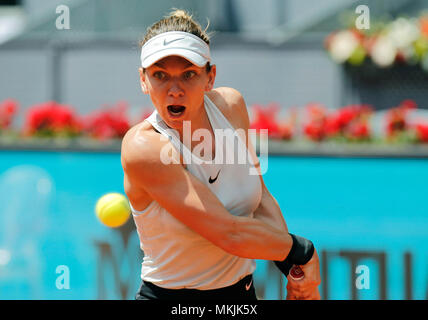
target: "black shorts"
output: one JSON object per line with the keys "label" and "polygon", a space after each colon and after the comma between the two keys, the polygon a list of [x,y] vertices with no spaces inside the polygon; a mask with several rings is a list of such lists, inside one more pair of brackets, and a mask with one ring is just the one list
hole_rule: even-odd
{"label": "black shorts", "polygon": [[193,301],[226,300],[235,300],[255,301],[257,300],[252,275],[250,274],[245,277],[235,284],[227,287],[209,290],[187,289],[168,289],[157,286],[150,282],[143,281],[135,297],[136,300],[182,300]]}

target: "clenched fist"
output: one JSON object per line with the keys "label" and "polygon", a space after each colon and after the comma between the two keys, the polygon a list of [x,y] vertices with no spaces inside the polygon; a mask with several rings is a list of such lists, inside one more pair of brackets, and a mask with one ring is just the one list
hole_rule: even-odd
{"label": "clenched fist", "polygon": [[288,280],[287,289],[287,300],[320,300],[321,298],[318,287],[321,283],[320,271],[319,264],[319,259],[316,250],[314,250],[314,254],[307,264],[299,266],[302,270],[304,274],[304,278],[300,280],[293,280],[288,274],[287,278]]}

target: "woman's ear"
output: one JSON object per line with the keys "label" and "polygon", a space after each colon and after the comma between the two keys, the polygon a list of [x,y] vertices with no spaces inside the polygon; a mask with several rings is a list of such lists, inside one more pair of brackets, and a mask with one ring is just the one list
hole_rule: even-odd
{"label": "woman's ear", "polygon": [[208,73],[208,82],[205,89],[208,92],[212,90],[214,86],[216,75],[216,65],[212,65],[210,71]]}
{"label": "woman's ear", "polygon": [[142,91],[144,94],[148,94],[148,90],[146,82],[145,84],[146,79],[146,75],[144,70],[140,66],[139,70],[140,78],[140,83]]}

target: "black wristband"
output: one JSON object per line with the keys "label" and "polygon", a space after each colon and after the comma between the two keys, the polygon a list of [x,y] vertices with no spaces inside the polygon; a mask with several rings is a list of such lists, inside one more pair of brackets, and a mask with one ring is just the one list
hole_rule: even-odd
{"label": "black wristband", "polygon": [[299,236],[289,233],[293,240],[293,244],[287,257],[282,261],[273,261],[276,265],[285,276],[288,276],[290,270],[293,265],[305,265],[312,257],[315,249],[313,243],[309,240]]}

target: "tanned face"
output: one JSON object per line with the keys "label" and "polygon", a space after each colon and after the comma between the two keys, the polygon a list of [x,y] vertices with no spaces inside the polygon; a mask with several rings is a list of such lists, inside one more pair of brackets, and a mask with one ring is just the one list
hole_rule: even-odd
{"label": "tanned face", "polygon": [[156,62],[156,63],[144,70],[140,68],[141,85],[143,92],[150,95],[152,101],[158,112],[166,124],[171,128],[181,130],[184,120],[191,121],[200,116],[204,103],[204,93],[211,90],[214,84],[216,70],[214,65],[208,73],[205,67],[198,67],[182,57],[176,56],[170,56]]}

